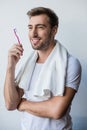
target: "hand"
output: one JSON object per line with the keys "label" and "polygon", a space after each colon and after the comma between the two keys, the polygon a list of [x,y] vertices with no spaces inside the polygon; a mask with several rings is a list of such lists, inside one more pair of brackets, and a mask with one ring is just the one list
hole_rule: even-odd
{"label": "hand", "polygon": [[22,98],[20,103],[19,104],[17,108],[19,111],[24,111],[25,109],[24,110],[25,106],[25,102],[28,101],[24,98]]}
{"label": "hand", "polygon": [[18,44],[14,44],[10,50],[9,49],[8,58],[8,64],[11,66],[15,66],[19,60],[20,58],[23,54],[23,48],[21,44],[20,45]]}

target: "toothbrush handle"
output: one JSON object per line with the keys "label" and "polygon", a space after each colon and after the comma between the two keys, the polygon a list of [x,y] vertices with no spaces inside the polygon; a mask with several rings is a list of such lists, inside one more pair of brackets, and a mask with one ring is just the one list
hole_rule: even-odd
{"label": "toothbrush handle", "polygon": [[17,39],[19,45],[20,43],[21,45],[19,37],[17,34],[15,29],[14,28],[14,33]]}

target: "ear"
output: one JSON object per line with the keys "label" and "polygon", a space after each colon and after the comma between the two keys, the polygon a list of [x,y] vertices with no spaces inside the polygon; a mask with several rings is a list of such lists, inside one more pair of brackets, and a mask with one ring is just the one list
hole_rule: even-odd
{"label": "ear", "polygon": [[55,36],[57,32],[58,28],[56,25],[52,28],[52,32],[53,36]]}

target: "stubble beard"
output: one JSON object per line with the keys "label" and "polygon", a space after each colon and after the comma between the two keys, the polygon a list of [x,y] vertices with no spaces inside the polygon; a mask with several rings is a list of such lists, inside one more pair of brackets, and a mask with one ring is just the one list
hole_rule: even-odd
{"label": "stubble beard", "polygon": [[51,43],[51,39],[52,35],[51,37],[51,31],[46,41],[41,43],[40,45],[36,46],[36,47],[32,45],[32,48],[35,50],[47,50],[49,47]]}

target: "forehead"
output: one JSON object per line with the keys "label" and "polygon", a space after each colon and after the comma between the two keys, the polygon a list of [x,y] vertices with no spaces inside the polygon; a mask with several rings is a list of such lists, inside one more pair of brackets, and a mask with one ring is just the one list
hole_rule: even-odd
{"label": "forehead", "polygon": [[33,16],[29,19],[29,24],[32,24],[30,25],[35,24],[48,24],[49,23],[49,19],[47,15],[43,14],[39,15]]}

